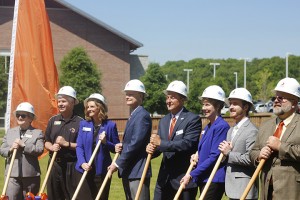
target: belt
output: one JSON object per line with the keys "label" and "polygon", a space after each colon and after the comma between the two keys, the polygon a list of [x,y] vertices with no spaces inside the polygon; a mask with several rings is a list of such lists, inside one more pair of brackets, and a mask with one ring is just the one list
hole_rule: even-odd
{"label": "belt", "polygon": [[74,162],[77,160],[73,158],[64,158],[56,157],[55,160],[55,162],[59,163]]}

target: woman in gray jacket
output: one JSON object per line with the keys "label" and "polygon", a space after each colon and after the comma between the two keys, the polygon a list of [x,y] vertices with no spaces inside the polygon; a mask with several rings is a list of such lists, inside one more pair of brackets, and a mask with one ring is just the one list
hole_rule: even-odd
{"label": "woman in gray jacket", "polygon": [[31,126],[32,121],[36,118],[33,107],[29,102],[24,102],[19,104],[15,112],[14,112],[17,119],[18,126],[10,129],[7,131],[3,139],[3,142],[0,149],[0,155],[6,158],[6,168],[5,175],[7,175],[8,168],[11,162],[11,158],[14,150],[16,149],[16,156],[13,165],[7,189],[6,194],[10,199],[15,200],[24,200],[26,193],[29,192],[36,194],[38,193],[40,184],[40,175],[41,173],[38,158],[43,152],[44,146],[44,139],[42,131]]}

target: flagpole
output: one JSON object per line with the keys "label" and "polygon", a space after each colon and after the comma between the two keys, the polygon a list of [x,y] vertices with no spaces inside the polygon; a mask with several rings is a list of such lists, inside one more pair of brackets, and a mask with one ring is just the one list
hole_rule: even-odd
{"label": "flagpole", "polygon": [[13,78],[14,66],[15,47],[16,37],[17,24],[19,5],[19,0],[15,0],[14,14],[12,32],[11,48],[10,61],[10,65],[8,81],[7,101],[7,104],[5,118],[5,130],[7,131],[10,127],[10,123],[11,107],[12,89]]}

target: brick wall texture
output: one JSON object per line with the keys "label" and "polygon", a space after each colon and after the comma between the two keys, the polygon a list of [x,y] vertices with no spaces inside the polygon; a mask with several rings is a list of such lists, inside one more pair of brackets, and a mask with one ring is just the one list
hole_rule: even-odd
{"label": "brick wall texture", "polygon": [[[130,46],[129,42],[115,34],[107,30],[95,23],[67,8],[48,8],[47,11],[49,16],[52,33],[53,44],[55,60],[56,65],[59,72],[59,65],[64,56],[73,48],[80,46],[85,48],[92,60],[96,63],[102,74],[101,82],[102,88],[102,93],[107,99],[109,111],[109,117],[116,118],[129,116],[129,110],[125,103],[125,97],[123,91],[126,82],[130,80]],[[0,50],[10,50],[13,13],[13,7],[0,7]]]}

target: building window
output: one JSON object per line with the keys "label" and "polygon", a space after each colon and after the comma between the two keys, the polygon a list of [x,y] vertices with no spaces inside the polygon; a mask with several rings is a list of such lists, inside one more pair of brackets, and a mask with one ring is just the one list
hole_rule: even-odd
{"label": "building window", "polygon": [[4,72],[7,74],[9,73],[10,59],[10,51],[6,50],[0,50],[0,67],[3,68],[4,68]]}

